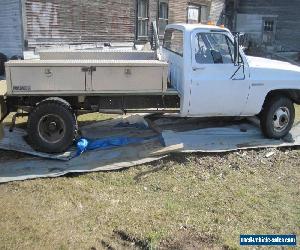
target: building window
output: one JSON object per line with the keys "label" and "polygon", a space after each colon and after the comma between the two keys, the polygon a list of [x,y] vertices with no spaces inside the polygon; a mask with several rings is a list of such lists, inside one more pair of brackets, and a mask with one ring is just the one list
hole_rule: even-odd
{"label": "building window", "polygon": [[209,14],[209,10],[208,6],[201,6],[200,22],[202,23],[206,23],[208,22]]}
{"label": "building window", "polygon": [[274,21],[272,20],[266,20],[264,23],[264,31],[271,32],[275,31],[274,30]]}
{"label": "building window", "polygon": [[162,36],[163,36],[165,29],[168,23],[168,2],[165,0],[159,0],[159,14],[158,12],[159,20],[159,26],[158,24],[159,31],[159,35]]}
{"label": "building window", "polygon": [[207,23],[209,14],[208,7],[209,6],[203,6],[205,5],[199,6],[193,5],[189,5],[188,8],[188,12],[187,17],[188,15],[187,22],[190,23]]}
{"label": "building window", "polygon": [[148,0],[137,0],[137,38],[140,39],[144,39],[148,37],[148,24],[149,20],[148,11]]}
{"label": "building window", "polygon": [[262,24],[263,24],[262,31],[262,40],[263,44],[271,46],[274,42],[275,41],[276,29],[276,19],[274,18],[267,17],[263,17]]}

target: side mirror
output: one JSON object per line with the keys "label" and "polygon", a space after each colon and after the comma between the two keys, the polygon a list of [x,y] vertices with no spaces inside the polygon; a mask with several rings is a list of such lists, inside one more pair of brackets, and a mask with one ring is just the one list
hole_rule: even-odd
{"label": "side mirror", "polygon": [[237,66],[239,65],[239,60],[240,54],[239,47],[240,49],[239,37],[239,33],[236,33],[234,37],[234,65]]}
{"label": "side mirror", "polygon": [[213,50],[211,50],[211,54],[214,62],[216,64],[221,64],[223,63],[223,59],[222,55],[219,51]]}

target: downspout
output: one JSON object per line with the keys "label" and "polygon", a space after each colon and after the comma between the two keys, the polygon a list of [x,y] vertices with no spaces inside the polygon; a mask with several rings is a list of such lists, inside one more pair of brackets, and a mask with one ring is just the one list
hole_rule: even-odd
{"label": "downspout", "polygon": [[237,29],[237,17],[239,6],[239,0],[234,0],[234,14],[233,12],[234,23],[233,21],[234,25],[233,29],[236,33]]}
{"label": "downspout", "polygon": [[26,12],[25,1],[27,0],[19,0],[20,10],[21,32],[22,53],[22,57],[24,57],[24,51],[28,49],[28,43],[27,26],[27,19]]}

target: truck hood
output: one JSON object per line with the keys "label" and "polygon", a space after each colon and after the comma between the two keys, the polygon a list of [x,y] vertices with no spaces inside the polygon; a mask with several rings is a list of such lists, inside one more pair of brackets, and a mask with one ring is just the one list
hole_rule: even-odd
{"label": "truck hood", "polygon": [[250,68],[250,76],[252,79],[269,80],[298,80],[300,85],[300,67],[287,62],[280,61],[257,57],[247,56],[248,63]]}

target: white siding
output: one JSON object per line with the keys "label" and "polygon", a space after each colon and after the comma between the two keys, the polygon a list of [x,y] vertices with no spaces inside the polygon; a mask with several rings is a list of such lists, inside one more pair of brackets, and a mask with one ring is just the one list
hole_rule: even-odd
{"label": "white siding", "polygon": [[6,56],[10,57],[15,55],[22,56],[23,45],[22,30],[21,5],[20,0],[0,0],[0,52],[5,54]]}

